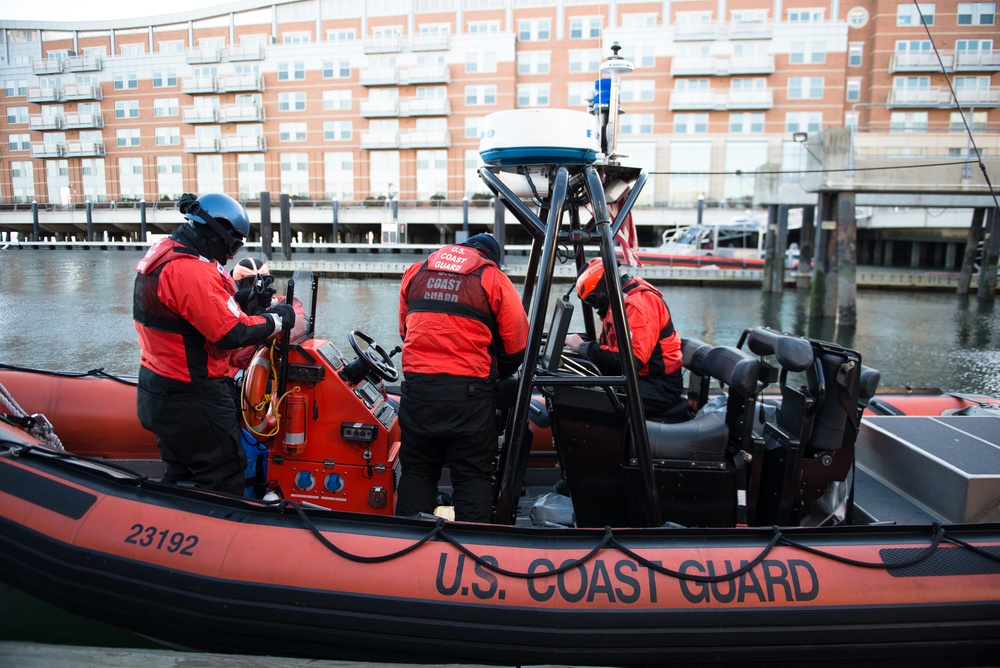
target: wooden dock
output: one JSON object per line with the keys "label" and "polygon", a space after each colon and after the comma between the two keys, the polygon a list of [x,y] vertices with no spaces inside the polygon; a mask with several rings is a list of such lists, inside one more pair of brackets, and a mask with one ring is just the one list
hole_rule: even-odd
{"label": "wooden dock", "polygon": [[[440,247],[436,245],[329,244],[296,244],[294,248],[296,259],[282,261],[280,250],[273,250],[274,259],[268,262],[275,275],[289,275],[298,270],[310,270],[324,277],[400,279],[410,264]],[[959,273],[894,267],[858,266],[856,274],[857,288],[864,289],[926,290],[953,292],[958,288]],[[735,269],[647,266],[630,271],[654,283],[717,286],[759,286],[763,279],[762,269]],[[40,241],[36,242],[11,242],[0,246],[0,250],[107,251],[146,251],[150,244],[141,242]],[[528,246],[508,246],[504,271],[515,280],[525,276]],[[556,264],[554,281],[567,282],[575,279],[576,272],[570,264]],[[794,286],[798,275],[794,272],[786,272],[785,285]],[[261,250],[259,241],[245,246],[250,252],[259,254]],[[973,276],[970,290],[974,292],[978,284],[978,278]]]}

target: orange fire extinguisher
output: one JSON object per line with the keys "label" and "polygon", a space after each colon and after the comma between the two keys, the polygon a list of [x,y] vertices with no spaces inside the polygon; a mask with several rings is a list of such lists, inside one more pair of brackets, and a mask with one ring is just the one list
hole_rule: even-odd
{"label": "orange fire extinguisher", "polygon": [[287,454],[292,455],[301,454],[306,448],[306,420],[307,400],[304,394],[295,392],[287,397],[286,404],[286,426],[284,438],[284,447]]}

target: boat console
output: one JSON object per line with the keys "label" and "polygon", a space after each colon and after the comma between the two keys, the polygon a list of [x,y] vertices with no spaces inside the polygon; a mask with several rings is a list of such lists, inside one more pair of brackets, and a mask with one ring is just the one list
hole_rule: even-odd
{"label": "boat console", "polygon": [[395,471],[398,466],[399,436],[396,406],[385,393],[381,380],[398,378],[391,357],[369,337],[359,332],[350,332],[349,341],[359,356],[351,363],[331,341],[312,339],[291,347],[288,353],[287,387],[279,431],[272,445],[268,463],[268,478],[280,488],[279,496],[314,506],[374,514],[392,515],[394,511]]}

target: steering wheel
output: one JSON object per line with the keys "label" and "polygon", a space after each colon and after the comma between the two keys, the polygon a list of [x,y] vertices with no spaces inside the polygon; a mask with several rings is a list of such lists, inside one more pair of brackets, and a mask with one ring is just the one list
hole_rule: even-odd
{"label": "steering wheel", "polygon": [[[396,382],[399,378],[399,373],[389,354],[369,336],[358,330],[349,332],[348,339],[351,346],[364,366],[384,380],[390,382]],[[365,343],[367,347],[363,350],[358,342],[359,339]]]}

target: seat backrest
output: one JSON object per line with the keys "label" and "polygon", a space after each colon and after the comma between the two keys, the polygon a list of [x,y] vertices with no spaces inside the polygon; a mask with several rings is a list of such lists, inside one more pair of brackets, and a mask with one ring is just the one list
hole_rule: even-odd
{"label": "seat backrest", "polygon": [[707,403],[711,382],[706,363],[708,352],[712,349],[711,345],[694,338],[684,338],[681,343],[682,357],[682,365],[688,372],[688,402],[696,411]]}
{"label": "seat backrest", "polygon": [[726,423],[729,428],[729,440],[731,445],[737,449],[751,452],[753,415],[757,396],[765,386],[761,380],[769,369],[766,364],[737,348],[729,346],[716,346],[707,353],[706,366],[711,377],[721,382],[728,387],[728,394],[726,412]]}

